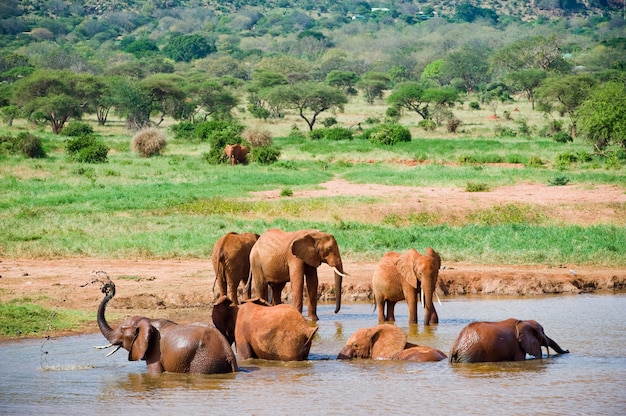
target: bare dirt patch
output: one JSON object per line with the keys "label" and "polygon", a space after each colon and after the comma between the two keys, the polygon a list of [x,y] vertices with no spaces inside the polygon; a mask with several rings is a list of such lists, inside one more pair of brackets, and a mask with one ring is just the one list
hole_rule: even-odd
{"label": "bare dirt patch", "polygon": [[[16,298],[25,298],[51,308],[77,309],[95,313],[102,296],[99,284],[88,284],[93,278],[92,271],[105,271],[117,286],[117,296],[111,301],[108,313],[121,319],[131,315],[142,315],[172,319],[179,322],[210,321],[211,305],[215,298],[213,287],[215,275],[209,259],[177,259],[155,260],[67,258],[63,259],[4,259],[0,261],[0,300],[5,302]],[[295,192],[294,197],[330,196],[334,195],[375,196],[388,199],[391,207],[407,209],[430,209],[445,212],[491,207],[495,205],[518,202],[558,209],[563,222],[577,224],[624,223],[624,208],[626,197],[624,190],[614,186],[600,185],[592,187],[565,186],[551,187],[534,184],[525,184],[498,188],[488,192],[470,193],[458,188],[421,188],[375,185],[356,185],[340,180],[333,180],[312,191]],[[485,265],[458,263],[446,263],[444,258],[438,291],[441,297],[456,295],[512,295],[573,294],[599,292],[610,293],[626,290],[626,270],[618,268],[602,268],[565,265],[550,267],[543,265]],[[352,261],[344,258],[344,268],[351,275],[344,279],[342,301],[372,301],[370,281],[377,261]],[[334,295],[331,286],[334,280],[332,270],[323,264],[319,269],[320,281],[320,298],[333,301]],[[256,194],[261,199],[278,198],[280,190]],[[77,332],[98,332],[97,325],[92,322]],[[358,215],[377,219],[382,213],[369,211]],[[291,297],[287,285],[285,299]]]}

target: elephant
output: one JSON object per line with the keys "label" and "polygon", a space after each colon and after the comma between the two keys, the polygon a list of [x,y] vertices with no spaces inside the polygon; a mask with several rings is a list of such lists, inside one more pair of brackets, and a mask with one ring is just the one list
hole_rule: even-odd
{"label": "elephant", "polygon": [[121,348],[128,350],[128,361],[146,360],[148,373],[157,373],[166,372],[216,374],[229,373],[238,371],[238,366],[235,355],[226,339],[218,329],[203,323],[194,323],[187,325],[181,325],[165,319],[151,319],[140,316],[134,316],[127,319],[118,327],[112,328],[105,319],[105,310],[108,303],[115,295],[115,285],[111,281],[102,286],[102,291],[105,295],[98,308],[97,320],[100,331],[109,342],[107,346],[97,348],[117,347],[109,356]]}
{"label": "elephant", "polygon": [[421,362],[438,361],[443,360],[447,358],[446,354],[437,349],[418,345],[407,342],[407,337],[401,329],[392,324],[380,324],[370,328],[362,328],[357,330],[348,340],[337,356],[338,359],[366,358],[373,359],[408,360]]}
{"label": "elephant", "polygon": [[317,313],[318,281],[317,267],[322,263],[328,264],[334,270],[336,299],[335,313],[339,312],[341,305],[341,294],[342,276],[347,275],[344,271],[338,245],[333,235],[317,230],[301,230],[288,232],[278,229],[269,229],[261,235],[252,249],[250,255],[251,276],[255,296],[268,300],[268,284],[272,289],[272,304],[281,304],[281,293],[286,283],[290,281],[293,297],[293,306],[301,312],[303,308],[303,298],[304,282],[306,278],[308,318],[314,321],[319,319]]}
{"label": "elephant", "polygon": [[248,160],[247,161],[247,156],[249,153],[249,149],[245,146],[238,144],[231,145],[226,145],[224,151],[230,162],[230,165],[241,164],[247,164]]}
{"label": "elephant", "polygon": [[230,344],[234,341],[239,359],[257,358],[269,360],[296,361],[307,360],[313,339],[318,328],[310,325],[306,319],[292,305],[282,304],[274,306],[259,298],[247,300],[238,305],[234,304],[228,297],[222,296],[213,306],[212,316],[214,324],[224,335]]}
{"label": "elephant", "polygon": [[449,362],[456,363],[493,362],[510,361],[522,361],[526,359],[526,353],[537,358],[542,358],[541,346],[545,346],[549,356],[549,346],[559,354],[569,353],[568,349],[564,350],[554,341],[545,334],[542,326],[534,320],[520,320],[512,318],[499,322],[472,322],[463,328],[451,347]]}
{"label": "elephant", "polygon": [[384,255],[376,266],[372,279],[372,287],[376,305],[378,309],[378,319],[379,323],[395,321],[394,309],[396,302],[406,299],[409,312],[409,324],[417,324],[417,305],[419,292],[423,293],[424,319],[424,326],[433,323],[438,323],[438,315],[434,307],[433,297],[436,287],[441,261],[440,256],[429,246],[424,256],[412,248],[403,253],[389,252]]}
{"label": "elephant", "polygon": [[237,292],[241,281],[247,282],[250,272],[250,266],[249,257],[251,249],[259,237],[259,234],[253,233],[240,233],[230,232],[221,237],[215,244],[211,255],[211,259],[215,274],[220,296],[227,295],[236,304],[238,304],[238,299]]}

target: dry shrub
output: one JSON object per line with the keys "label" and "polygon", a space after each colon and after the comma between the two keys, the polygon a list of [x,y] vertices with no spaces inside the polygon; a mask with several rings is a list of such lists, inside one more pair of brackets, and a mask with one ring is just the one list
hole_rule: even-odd
{"label": "dry shrub", "polygon": [[149,157],[162,154],[161,153],[165,148],[167,144],[164,133],[155,128],[147,128],[139,131],[133,136],[131,146],[132,150],[138,153],[143,157]]}
{"label": "dry shrub", "polygon": [[248,142],[252,148],[263,147],[272,145],[272,136],[268,131],[260,129],[252,129],[245,131],[242,135]]}

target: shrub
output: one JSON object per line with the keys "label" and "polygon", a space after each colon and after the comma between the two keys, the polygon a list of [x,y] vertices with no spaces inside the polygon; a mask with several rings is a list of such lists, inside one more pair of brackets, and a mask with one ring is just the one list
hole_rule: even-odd
{"label": "shrub", "polygon": [[41,139],[33,134],[22,132],[17,135],[17,141],[21,152],[25,155],[30,158],[46,158],[46,153],[42,146]]}
{"label": "shrub", "polygon": [[389,119],[396,120],[400,119],[401,113],[400,109],[394,106],[391,107],[386,108],[385,116]]}
{"label": "shrub", "polygon": [[469,102],[469,108],[472,110],[480,110],[480,106],[478,102],[474,101],[470,101],[472,102]]}
{"label": "shrub", "polygon": [[187,121],[183,121],[171,126],[170,129],[172,133],[175,140],[179,140],[190,141],[194,140],[196,137],[196,133],[195,131],[196,127],[196,123],[191,122]]}
{"label": "shrub", "polygon": [[461,124],[461,120],[457,118],[453,117],[447,120],[447,131],[450,133],[456,133],[458,128]]}
{"label": "shrub", "polygon": [[255,147],[270,146],[273,142],[271,134],[268,131],[259,129],[251,129],[244,132],[243,136],[248,142],[253,149]]}
{"label": "shrub", "polygon": [[436,128],[436,124],[433,120],[427,119],[425,119],[418,122],[418,126],[426,131],[434,131]]}
{"label": "shrub", "polygon": [[495,135],[499,137],[515,137],[517,134],[513,129],[505,126],[495,126],[494,131]]}
{"label": "shrub", "polygon": [[396,124],[387,123],[367,130],[364,134],[371,143],[376,143],[386,145],[393,145],[402,142],[411,142],[411,136],[410,132],[406,127]]}
{"label": "shrub", "polygon": [[540,157],[536,156],[531,156],[528,161],[527,166],[534,167],[542,167],[544,166],[544,162],[543,161]]}
{"label": "shrub", "polygon": [[573,140],[572,136],[565,132],[561,131],[556,133],[552,136],[553,140],[560,143],[564,143],[573,142]]}
{"label": "shrub", "polygon": [[469,182],[466,186],[466,192],[487,192],[490,190],[487,184],[483,183],[479,183]]}
{"label": "shrub", "polygon": [[572,163],[576,163],[578,160],[577,156],[574,153],[570,152],[566,152],[564,153],[558,154],[555,159],[555,162],[557,166],[564,167],[571,165]]}
{"label": "shrub", "polygon": [[253,117],[257,118],[258,119],[265,120],[270,117],[271,113],[270,111],[263,107],[255,104],[252,104],[247,107],[247,109]]}
{"label": "shrub", "polygon": [[72,137],[76,137],[84,135],[89,135],[94,133],[94,130],[92,126],[86,123],[78,121],[72,121],[62,129],[62,134],[68,136]]}
{"label": "shrub", "polygon": [[102,163],[107,162],[107,157],[109,148],[101,142],[93,135],[89,134],[90,135],[83,135],[69,139],[66,143],[66,149],[69,159],[77,162],[88,163]]}
{"label": "shrub", "polygon": [[290,197],[293,196],[293,190],[290,188],[283,188],[280,193],[280,196],[286,196]]}
{"label": "shrub", "polygon": [[569,183],[570,179],[565,175],[558,175],[554,177],[550,179],[549,178],[548,184],[549,182],[549,186],[563,186]]}
{"label": "shrub", "polygon": [[165,136],[161,131],[155,128],[149,128],[138,131],[133,137],[131,141],[131,149],[140,154],[141,157],[150,157],[160,155],[165,148],[167,144]]}
{"label": "shrub", "polygon": [[338,122],[336,118],[334,117],[330,117],[326,118],[322,121],[322,125],[327,128],[331,127],[337,124]]}
{"label": "shrub", "polygon": [[196,134],[201,141],[208,141],[211,146],[210,151],[202,157],[211,164],[225,163],[227,159],[223,151],[226,145],[231,144],[242,144],[247,145],[241,135],[244,129],[243,125],[232,121],[214,120],[198,124],[196,127]]}
{"label": "shrub", "polygon": [[339,127],[334,127],[332,128],[325,128],[314,130],[310,132],[309,137],[313,140],[318,140],[322,139],[331,140],[353,140],[353,132],[347,128]]}
{"label": "shrub", "polygon": [[280,156],[280,151],[272,146],[263,146],[259,147],[253,148],[251,153],[253,161],[254,161],[260,164],[267,165],[271,164],[277,161]]}

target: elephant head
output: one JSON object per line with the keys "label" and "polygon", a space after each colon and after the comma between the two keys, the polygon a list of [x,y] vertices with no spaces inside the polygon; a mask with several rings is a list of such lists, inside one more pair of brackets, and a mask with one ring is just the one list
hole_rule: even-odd
{"label": "elephant head", "polygon": [[415,289],[421,290],[423,294],[423,305],[425,310],[424,317],[424,324],[438,323],[438,316],[433,301],[433,297],[436,287],[441,261],[440,256],[432,248],[428,247],[425,255],[420,254],[416,250],[412,248],[408,250],[400,256],[396,264],[397,269],[409,285]]}
{"label": "elephant head", "polygon": [[234,165],[239,163],[243,164],[247,164],[247,156],[249,152],[248,148],[242,145],[238,144],[231,145],[226,145],[224,151],[229,160],[231,165]]}
{"label": "elephant head", "polygon": [[559,345],[545,334],[543,327],[538,322],[531,320],[520,321],[516,320],[515,325],[515,334],[521,348],[524,352],[536,358],[542,358],[542,353],[541,346],[546,347],[547,353],[549,356],[549,347],[554,349],[559,354],[570,352],[562,349]]}
{"label": "elephant head", "polygon": [[366,358],[379,359],[390,359],[396,354],[404,350],[407,343],[407,337],[402,330],[394,325],[386,324],[382,324],[369,328],[362,328],[357,330],[348,340],[338,355],[338,359]]}
{"label": "elephant head", "polygon": [[212,314],[212,319],[215,326],[226,338],[230,345],[235,341],[235,329],[238,310],[238,306],[230,299],[227,296],[223,295],[214,303]]}
{"label": "elephant head", "polygon": [[340,254],[337,242],[333,235],[323,232],[315,230],[310,230],[304,234],[300,235],[293,240],[291,244],[291,251],[293,255],[311,267],[317,268],[322,263],[326,263],[333,269],[335,276],[336,305],[335,314],[341,309],[342,277],[347,274],[343,270],[342,260]]}

